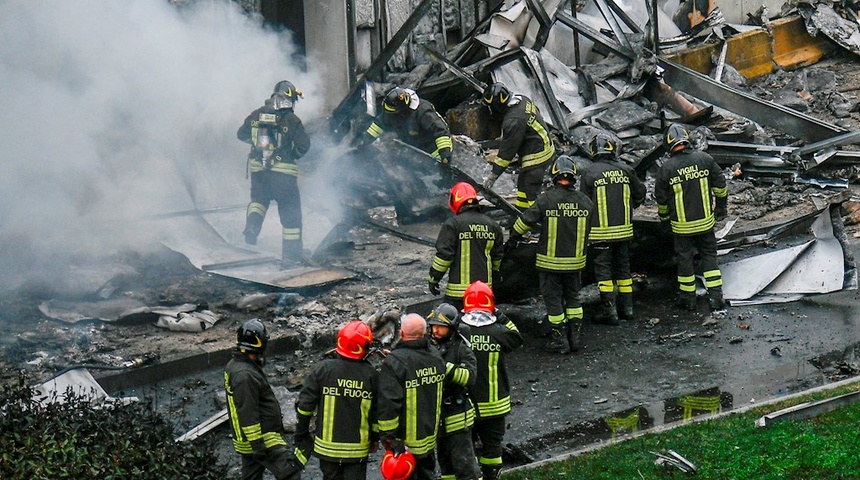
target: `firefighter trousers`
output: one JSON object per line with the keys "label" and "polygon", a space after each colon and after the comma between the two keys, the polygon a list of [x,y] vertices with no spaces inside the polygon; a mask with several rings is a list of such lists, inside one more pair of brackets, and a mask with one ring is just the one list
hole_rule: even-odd
{"label": "firefighter trousers", "polygon": [[591,248],[591,257],[593,261],[595,276],[601,296],[613,297],[617,286],[618,294],[632,294],[632,276],[630,267],[629,240],[611,242],[597,242]]}
{"label": "firefighter trousers", "polygon": [[441,480],[478,480],[481,476],[481,472],[477,463],[472,436],[471,429],[467,428],[452,433],[440,434],[437,441],[438,458],[441,474]]}
{"label": "firefighter trousers", "polygon": [[473,438],[480,442],[480,448],[478,461],[481,466],[498,467],[502,465],[503,442],[506,429],[506,415],[499,415],[499,416],[480,418],[475,420],[473,428]]}
{"label": "firefighter trousers", "polygon": [[539,274],[540,288],[547,312],[548,320],[552,327],[564,324],[571,320],[580,320],[584,316],[579,294],[581,283],[580,271],[560,272],[553,272],[540,270]]}
{"label": "firefighter trousers", "polygon": [[365,459],[359,462],[352,462],[348,463],[342,462],[334,462],[320,459],[319,462],[321,471],[323,476],[323,480],[365,480],[367,475],[367,460]]}
{"label": "firefighter trousers", "polygon": [[517,180],[517,197],[514,205],[521,210],[525,210],[533,204],[540,193],[546,168],[546,162],[541,165],[526,169],[519,172]]}
{"label": "firefighter trousers", "polygon": [[297,179],[295,175],[271,171],[251,172],[251,189],[250,193],[251,201],[247,209],[245,234],[255,238],[260,232],[268,207],[272,201],[276,201],[282,230],[283,250],[284,256],[299,258],[302,252],[302,219],[301,202]]}
{"label": "firefighter trousers", "polygon": [[265,458],[255,458],[254,455],[246,454],[241,454],[241,480],[263,480],[263,475],[265,470],[269,470],[277,480],[300,480],[302,467],[297,464],[294,454],[283,444],[267,448]]}
{"label": "firefighter trousers", "polygon": [[710,229],[704,232],[693,235],[674,235],[674,248],[677,265],[677,276],[681,295],[695,295],[695,275],[694,256],[697,251],[699,255],[699,262],[705,282],[705,286],[710,290],[721,290],[722,283],[721,274],[717,262],[717,244],[713,229]]}

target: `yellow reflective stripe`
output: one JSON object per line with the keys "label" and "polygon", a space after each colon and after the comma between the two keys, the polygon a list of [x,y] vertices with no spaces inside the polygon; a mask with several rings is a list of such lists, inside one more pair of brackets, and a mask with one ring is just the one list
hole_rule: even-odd
{"label": "yellow reflective stripe", "polygon": [[568,320],[578,320],[583,318],[583,309],[580,305],[580,307],[568,308],[565,309],[565,314]]}
{"label": "yellow reflective stripe", "polygon": [[491,352],[488,357],[488,374],[489,396],[489,403],[491,404],[499,400],[499,370],[498,366],[500,358],[499,352]]}
{"label": "yellow reflective stripe", "polygon": [[633,283],[632,278],[626,279],[618,279],[616,282],[618,286],[618,291],[621,293],[632,293],[633,289],[632,287]]}
{"label": "yellow reflective stripe", "polygon": [[549,323],[555,325],[559,325],[563,323],[564,323],[565,318],[565,314],[560,314],[558,315],[547,315]]}
{"label": "yellow reflective stripe", "polygon": [[614,240],[631,238],[633,235],[633,224],[627,224],[623,225],[604,227],[598,227],[596,226],[592,228],[589,234],[589,239],[594,241],[601,240]]}
{"label": "yellow reflective stripe", "polygon": [[531,230],[531,227],[526,224],[525,223],[521,218],[517,218],[515,222],[513,227],[516,232],[521,235],[522,235]]}
{"label": "yellow reflective stripe", "polygon": [[580,256],[560,258],[558,257],[552,257],[541,254],[537,254],[536,259],[536,266],[550,270],[571,271],[583,269],[585,267],[586,259],[584,255]]}
{"label": "yellow reflective stripe", "polygon": [[325,395],[323,402],[323,416],[326,421],[322,426],[321,439],[325,441],[332,441],[335,429],[334,421],[335,417],[336,397],[329,395]]}
{"label": "yellow reflective stripe", "polygon": [[599,292],[605,293],[609,293],[614,292],[615,286],[613,280],[602,280],[598,282],[598,286]]}
{"label": "yellow reflective stripe", "polygon": [[478,460],[481,465],[500,465],[504,462],[502,462],[502,458],[501,456],[497,457],[487,457],[479,456]]}
{"label": "yellow reflective stripe", "polygon": [[683,189],[682,184],[678,183],[673,186],[675,205],[675,209],[677,216],[679,222],[686,222],[686,214],[684,206],[683,197]]}
{"label": "yellow reflective stripe", "polygon": [[609,227],[608,208],[606,194],[606,186],[599,186],[596,190],[596,194],[598,209],[598,218],[600,227]]}
{"label": "yellow reflective stripe", "polygon": [[314,412],[315,411],[309,411],[303,410],[297,407],[297,413],[301,414],[301,415],[309,417],[313,416]]}
{"label": "yellow reflective stripe", "polygon": [[556,253],[556,246],[558,239],[558,217],[550,217],[546,219],[547,241],[547,248],[545,256],[550,257],[555,257]]}
{"label": "yellow reflective stripe", "polygon": [[417,439],[413,441],[403,441],[409,449],[409,451],[416,455],[422,455],[427,453],[431,451],[435,448],[436,442],[436,436],[437,435],[433,434],[422,439]]}
{"label": "yellow reflective stripe", "polygon": [[632,224],[631,191],[629,184],[623,184],[623,196],[624,214],[625,216],[624,221],[625,225],[628,224]]}
{"label": "yellow reflective stripe", "polygon": [[727,196],[728,194],[728,188],[724,187],[715,187],[711,190],[713,191],[715,197],[719,198],[723,198]]}
{"label": "yellow reflective stripe", "polygon": [[523,168],[538,165],[550,159],[555,154],[555,148],[547,131],[542,124],[535,120],[529,123],[531,127],[541,138],[543,140],[544,146],[542,150],[536,153],[526,155],[521,158]]}
{"label": "yellow reflective stripe", "polygon": [[505,327],[509,330],[513,331],[518,332],[518,330],[515,324],[510,320],[509,320],[505,323]]}
{"label": "yellow reflective stripe", "polygon": [[473,425],[475,418],[475,410],[472,408],[467,409],[469,410],[445,417],[443,421],[444,428],[444,432],[450,433],[464,429]]}
{"label": "yellow reflective stripe", "polygon": [[297,165],[293,163],[285,162],[275,162],[272,167],[270,171],[286,174],[292,175],[296,175],[299,173],[299,169]]}
{"label": "yellow reflective stripe", "polygon": [[470,284],[464,283],[453,283],[449,282],[446,286],[445,291],[446,296],[459,298],[464,295],[466,290]]}
{"label": "yellow reflective stripe", "polygon": [[373,137],[374,138],[378,138],[384,131],[376,122],[372,122],[368,128],[367,127],[366,133]]}
{"label": "yellow reflective stripe", "polygon": [[252,214],[257,214],[264,217],[267,211],[267,207],[259,203],[253,202],[248,205],[247,212],[248,217]]}
{"label": "yellow reflective stripe", "polygon": [[279,445],[287,445],[281,434],[276,432],[268,432],[263,434],[263,439],[265,447],[268,448]]}
{"label": "yellow reflective stripe", "polygon": [[707,217],[711,214],[711,200],[710,196],[709,183],[707,178],[699,178],[700,190],[703,208],[704,216]]}
{"label": "yellow reflective stripe", "polygon": [[297,459],[303,466],[307,464],[308,460],[308,459],[298,447],[297,446],[294,450],[294,454]]}
{"label": "yellow reflective stripe", "polygon": [[283,240],[297,240],[301,239],[301,228],[282,228],[282,236]]}
{"label": "yellow reflective stripe", "polygon": [[334,458],[353,459],[366,457],[370,451],[370,446],[369,442],[351,443],[327,441],[316,436],[314,443],[314,451],[318,454]]}
{"label": "yellow reflective stripe", "polygon": [[492,279],[492,271],[498,269],[494,265],[493,260],[491,256],[491,252],[494,245],[494,240],[488,240],[485,246],[484,253],[486,260],[486,267],[488,274],[488,279]]}
{"label": "yellow reflective stripe", "polygon": [[500,157],[497,157],[493,162],[494,164],[500,166],[498,167],[506,168],[510,165],[511,161],[510,159],[507,160]]}
{"label": "yellow reflective stripe", "polygon": [[406,419],[405,441],[408,441],[417,439],[417,431],[418,421],[417,416],[418,400],[417,389],[413,387],[407,387],[405,393],[405,409],[407,413]]}
{"label": "yellow reflective stripe", "polygon": [[722,286],[723,283],[721,278],[721,274],[720,270],[711,270],[703,272],[703,276],[705,280],[705,287],[712,288]]}
{"label": "yellow reflective stripe", "polygon": [[586,253],[586,245],[587,237],[586,233],[588,230],[588,226],[589,222],[587,217],[579,217],[577,220],[577,240],[575,253],[577,257],[585,257]]}
{"label": "yellow reflective stripe", "polygon": [[459,282],[461,284],[469,283],[471,280],[471,240],[460,240],[460,247],[459,251],[460,255],[459,264],[460,269]]}
{"label": "yellow reflective stripe", "polygon": [[449,148],[453,149],[453,142],[450,136],[440,136],[435,139],[435,143],[438,151],[445,148]]}
{"label": "yellow reflective stripe", "polygon": [[[515,202],[514,206],[521,210],[525,210],[532,206],[536,202],[533,200],[529,200],[525,197],[525,193],[518,192],[518,197]],[[522,193],[522,197],[520,197],[519,193]]]}
{"label": "yellow reflective stripe", "polygon": [[446,272],[450,266],[453,262],[453,260],[444,260],[437,256],[434,256],[432,267],[433,269],[442,273]]}
{"label": "yellow reflective stripe", "polygon": [[378,422],[379,430],[384,432],[397,430],[399,427],[399,417],[395,417],[392,419],[379,419]]}
{"label": "yellow reflective stripe", "polygon": [[671,224],[673,233],[680,234],[693,234],[703,232],[713,228],[715,221],[714,215],[710,215],[702,219],[690,222],[672,221]]}
{"label": "yellow reflective stripe", "polygon": [[503,415],[511,411],[511,400],[510,395],[506,397],[498,400],[485,402],[479,402],[477,406],[481,417],[489,417]]}
{"label": "yellow reflective stripe", "polygon": [[261,439],[263,436],[261,427],[260,423],[256,423],[248,426],[241,427],[242,432],[245,437],[248,441],[255,441]]}
{"label": "yellow reflective stripe", "polygon": [[454,369],[454,372],[451,378],[451,381],[456,384],[462,386],[467,386],[470,376],[468,369],[458,367]]}
{"label": "yellow reflective stripe", "polygon": [[658,214],[662,216],[666,215],[670,212],[669,211],[668,205],[664,205],[658,204]]}

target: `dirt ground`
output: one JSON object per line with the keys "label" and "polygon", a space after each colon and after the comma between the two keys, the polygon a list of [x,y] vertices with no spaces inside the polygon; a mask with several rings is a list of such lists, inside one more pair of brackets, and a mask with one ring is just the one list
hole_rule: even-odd
{"label": "dirt ground", "polygon": [[[638,412],[640,428],[677,419],[678,397],[693,394],[719,396],[722,409],[744,405],[857,374],[856,352],[860,337],[857,291],[838,292],[787,304],[728,308],[725,312],[710,315],[702,298],[696,314],[681,313],[673,307],[674,277],[672,271],[637,271],[635,319],[613,326],[585,322],[585,349],[576,355],[562,356],[547,354],[535,319],[543,315],[539,301],[500,306],[513,318],[526,338],[526,347],[510,356],[514,407],[509,419],[507,462],[512,465],[546,457],[584,443],[609,438],[606,419]],[[120,284],[117,294],[152,304],[196,303],[217,312],[222,318],[213,328],[201,333],[172,332],[155,327],[151,321],[128,323],[87,322],[69,324],[46,318],[37,307],[52,297],[52,290],[43,284],[31,284],[0,295],[0,348],[0,382],[13,381],[22,370],[36,380],[44,380],[64,366],[77,363],[115,363],[156,351],[164,363],[194,354],[229,349],[235,329],[247,318],[263,317],[276,337],[294,336],[299,340],[292,350],[272,357],[267,367],[273,384],[297,389],[304,371],[331,345],[332,331],[347,319],[367,317],[381,307],[415,305],[433,299],[426,293],[426,277],[434,248],[362,226],[353,229],[354,247],[329,255],[325,264],[355,270],[357,278],[329,287],[298,292],[298,296],[281,296],[270,288],[196,271],[182,256],[156,245],[146,252],[119,252],[99,261],[127,263],[138,273]],[[178,434],[217,411],[220,372],[216,369],[138,389],[160,409],[176,421]],[[798,215],[814,208],[810,198],[818,189],[760,186],[735,182],[729,204],[731,215],[739,215],[745,203],[762,204],[776,192],[789,192],[796,201],[774,205],[760,218],[740,221],[737,226]],[[840,92],[851,99],[860,87],[860,60],[841,54],[816,65],[836,73]],[[410,234],[435,239],[439,224],[420,224],[407,227]],[[860,114],[836,119],[829,111],[807,112],[828,120],[860,125]],[[223,429],[213,433],[220,436],[225,461],[237,465]],[[269,296],[260,307],[242,307],[248,295]],[[856,258],[860,244],[853,236],[859,228],[849,227],[847,233]],[[383,209],[374,213],[380,221],[393,222],[393,211]],[[641,210],[638,215],[653,214],[653,207]],[[316,478],[317,470],[311,468],[307,478]],[[586,305],[587,319],[592,305]]]}

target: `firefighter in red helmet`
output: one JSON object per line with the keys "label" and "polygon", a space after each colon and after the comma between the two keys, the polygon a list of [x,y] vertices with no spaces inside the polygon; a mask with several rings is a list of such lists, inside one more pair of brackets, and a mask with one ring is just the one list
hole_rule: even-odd
{"label": "firefighter in red helmet", "polygon": [[429,273],[429,289],[432,294],[438,295],[440,291],[439,283],[447,272],[448,280],[444,293],[445,301],[459,308],[462,304],[462,298],[467,287],[477,279],[491,286],[499,277],[499,269],[503,253],[504,243],[502,230],[498,223],[480,211],[476,189],[466,182],[459,182],[453,186],[450,192],[448,204],[454,216],[447,219],[442,226],[436,240],[436,252]]}
{"label": "firefighter in red helmet", "polygon": [[[335,347],[305,378],[296,403],[297,417],[295,443],[306,459],[311,451],[317,456],[324,479],[364,480],[366,476],[368,455],[376,450],[378,426],[376,421],[377,371],[366,359],[373,340],[373,335],[368,325],[360,320],[349,321],[339,330]],[[310,422],[315,413],[317,417],[315,433],[310,431]]]}
{"label": "firefighter in red helmet", "polygon": [[493,292],[487,284],[481,281],[475,281],[466,289],[463,299],[463,314],[460,320],[471,328],[469,340],[477,362],[477,373],[475,383],[470,389],[470,396],[478,408],[473,433],[480,441],[481,447],[478,452],[478,460],[485,480],[497,480],[500,476],[502,464],[502,444],[506,428],[505,419],[511,408],[510,384],[506,367],[506,356],[523,345],[523,339],[514,323],[507,318],[501,311],[496,309]]}

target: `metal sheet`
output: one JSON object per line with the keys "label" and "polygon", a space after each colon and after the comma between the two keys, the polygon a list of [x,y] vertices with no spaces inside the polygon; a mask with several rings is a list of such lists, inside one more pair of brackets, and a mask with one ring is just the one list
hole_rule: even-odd
{"label": "metal sheet", "polygon": [[784,272],[787,266],[791,265],[802,253],[812,245],[813,240],[800,245],[725,264],[720,266],[723,282],[723,295],[726,300],[741,300],[748,299],[759,293]]}
{"label": "metal sheet", "polygon": [[828,123],[800,113],[787,107],[770,102],[720,83],[709,77],[674,62],[661,58],[658,63],[665,69],[664,76],[666,81],[673,89],[685,92],[707,102],[750,119],[760,124],[781,130],[793,136],[809,142],[818,142],[845,133],[844,129]]}

